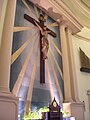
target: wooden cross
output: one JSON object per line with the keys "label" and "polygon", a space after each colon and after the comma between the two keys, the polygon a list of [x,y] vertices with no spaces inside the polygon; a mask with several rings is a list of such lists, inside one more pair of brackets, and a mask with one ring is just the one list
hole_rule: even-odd
{"label": "wooden cross", "polygon": [[[40,30],[40,82],[42,84],[45,83],[45,60],[43,59],[43,53],[42,53],[42,35]],[[39,22],[37,21],[33,18],[29,16],[27,14],[24,14],[24,18],[33,24],[33,25],[37,26],[37,24],[42,28],[42,30],[44,30],[44,22],[45,22],[44,16],[41,13],[38,20],[39,20]],[[48,34],[50,34],[51,36],[56,37],[56,34],[53,31],[46,27],[47,30],[50,31]],[[38,23],[36,24],[36,23]]]}

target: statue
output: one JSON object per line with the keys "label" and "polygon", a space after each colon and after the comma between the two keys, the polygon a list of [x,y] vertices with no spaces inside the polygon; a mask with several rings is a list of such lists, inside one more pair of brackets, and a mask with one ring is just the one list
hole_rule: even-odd
{"label": "statue", "polygon": [[46,21],[43,15],[41,13],[38,19],[39,21],[39,22],[33,18],[26,14],[24,14],[24,18],[31,23],[36,26],[37,26],[40,31],[40,83],[45,83],[45,59],[47,59],[47,55],[49,47],[48,36],[48,34],[52,36],[52,37],[56,37],[56,33],[55,33],[47,27],[45,25],[44,27],[44,22],[46,22]]}
{"label": "statue", "polygon": [[47,59],[48,58],[47,55],[49,47],[48,37],[48,33],[52,32],[46,29],[48,28],[45,26],[44,25],[43,29],[40,27],[36,21],[34,21],[37,26],[41,32],[42,38],[41,37],[42,43],[42,47],[43,59]]}

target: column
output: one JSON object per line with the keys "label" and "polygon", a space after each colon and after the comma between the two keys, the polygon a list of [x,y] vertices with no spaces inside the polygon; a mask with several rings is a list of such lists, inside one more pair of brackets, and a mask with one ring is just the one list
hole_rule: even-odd
{"label": "column", "polygon": [[[90,111],[90,89],[88,90],[87,91],[88,98],[89,104],[89,113]],[[89,115],[89,117],[90,117],[90,116]]]}
{"label": "column", "polygon": [[73,100],[79,102],[80,101],[78,95],[77,81],[76,76],[75,64],[74,59],[74,54],[73,50],[72,37],[71,39],[72,35],[71,31],[67,26],[66,31],[66,35],[68,50],[68,54],[69,64],[70,76],[71,88],[71,92]]}
{"label": "column", "polygon": [[61,42],[62,54],[63,68],[63,72],[64,84],[64,93],[65,97],[64,100],[65,98],[64,102],[66,102],[73,101],[71,91],[71,86],[70,75],[69,62],[68,53],[67,42],[66,35],[65,30],[66,32],[66,27],[63,22],[61,25],[60,23],[60,38]]}
{"label": "column", "polygon": [[12,45],[13,35],[13,28],[14,22],[15,12],[16,4],[16,0],[8,0],[6,10],[4,22],[3,28],[1,41],[0,56],[0,120],[17,120],[18,118],[18,98],[16,97],[11,93],[10,94],[9,86],[10,74],[11,58]]}
{"label": "column", "polygon": [[84,120],[84,109],[85,105],[84,103],[79,101],[77,89],[77,85],[76,76],[74,62],[73,50],[71,36],[72,35],[70,30],[66,25],[65,27],[64,23],[60,25],[60,30],[61,42],[62,52],[63,68],[64,85],[64,89],[65,99],[63,105],[63,109],[69,113],[68,115],[70,116],[74,116],[75,118],[75,120]]}
{"label": "column", "polygon": [[5,15],[7,5],[7,1],[9,0],[0,0],[0,48],[1,46],[1,39],[3,28],[3,26]]}
{"label": "column", "polygon": [[16,4],[16,0],[8,0],[6,11],[4,23],[2,35],[1,41],[0,56],[0,91],[3,92],[9,92],[9,87],[10,73],[11,57],[12,42],[13,38],[13,28],[14,22],[15,12]]}

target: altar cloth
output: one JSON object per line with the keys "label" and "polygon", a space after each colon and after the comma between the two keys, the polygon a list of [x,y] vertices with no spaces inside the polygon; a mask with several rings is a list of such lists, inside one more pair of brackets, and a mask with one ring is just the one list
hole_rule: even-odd
{"label": "altar cloth", "polygon": [[75,120],[75,117],[69,117],[67,118],[63,118],[63,120]]}

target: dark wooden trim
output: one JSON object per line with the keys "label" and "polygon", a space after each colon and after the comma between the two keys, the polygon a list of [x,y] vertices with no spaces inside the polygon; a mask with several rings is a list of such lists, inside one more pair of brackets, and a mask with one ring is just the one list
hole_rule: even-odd
{"label": "dark wooden trim", "polygon": [[82,67],[80,69],[81,72],[85,72],[90,73],[90,68]]}

